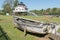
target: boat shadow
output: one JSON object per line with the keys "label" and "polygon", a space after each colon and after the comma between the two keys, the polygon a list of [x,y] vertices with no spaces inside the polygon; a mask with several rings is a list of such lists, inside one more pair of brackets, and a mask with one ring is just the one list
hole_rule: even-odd
{"label": "boat shadow", "polygon": [[[50,39],[50,40],[55,40],[54,39],[46,35],[49,35],[49,34],[36,34],[36,33],[30,33],[30,32],[27,32],[27,34],[33,35],[33,36],[39,37],[39,38],[47,38],[48,37],[48,39]],[[47,36],[47,37],[46,37]]]}
{"label": "boat shadow", "polygon": [[7,34],[0,25],[0,40],[10,40],[10,39]]}
{"label": "boat shadow", "polygon": [[[27,36],[27,34],[35,36],[40,38],[44,38],[47,34],[48,35],[48,33],[46,34],[40,34],[28,32],[27,31],[25,36]],[[55,40],[53,38],[49,37],[47,37],[51,40]],[[24,32],[24,31],[18,28],[17,29],[19,30],[23,32]]]}
{"label": "boat shadow", "polygon": [[[49,34],[40,34],[28,32],[26,32],[26,36],[28,34],[39,37],[44,37]],[[19,30],[23,32],[24,32],[24,31],[18,28],[17,29]]]}

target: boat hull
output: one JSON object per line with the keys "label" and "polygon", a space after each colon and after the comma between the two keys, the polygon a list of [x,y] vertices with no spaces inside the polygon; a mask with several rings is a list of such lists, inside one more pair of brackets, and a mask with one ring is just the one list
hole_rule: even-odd
{"label": "boat hull", "polygon": [[[24,28],[26,28],[26,31],[31,32],[31,33],[45,34],[49,32],[47,31],[47,25],[45,24],[44,25],[41,23],[40,22],[32,21],[32,20],[24,19],[24,18],[15,17],[14,20],[16,26],[17,25],[18,27],[17,28],[21,29],[21,30],[24,30]],[[43,25],[43,26],[42,26]]]}

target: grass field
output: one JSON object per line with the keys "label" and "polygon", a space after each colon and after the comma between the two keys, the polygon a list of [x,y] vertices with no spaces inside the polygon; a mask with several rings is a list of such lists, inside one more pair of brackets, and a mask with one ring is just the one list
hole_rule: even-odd
{"label": "grass field", "polygon": [[[38,37],[28,34],[27,35],[25,39],[24,37],[24,33],[16,28],[14,28],[15,26],[13,21],[13,17],[11,16],[6,16],[0,15],[0,22],[1,30],[2,28],[5,33],[6,31],[6,35],[9,39],[10,40],[26,40],[24,39],[29,40],[37,40],[38,38]],[[29,18],[33,19],[34,18],[34,20],[37,20],[38,18],[39,21],[50,22],[53,22],[60,23],[60,18],[57,18],[55,17],[51,19],[48,17],[46,17],[42,16],[37,18],[37,19],[33,17],[32,15],[32,17],[28,16],[25,16],[25,18]],[[7,40],[7,38],[3,38],[6,36],[1,36],[0,39],[1,40],[5,40],[6,39]],[[1,35],[2,33],[3,32],[0,32]],[[24,17],[24,16],[23,15],[23,17]],[[41,19],[39,19],[39,18],[40,18]],[[50,20],[51,21],[49,21],[49,20]],[[60,30],[59,29],[59,31],[60,31]]]}
{"label": "grass field", "polygon": [[33,17],[29,16],[23,16],[23,18],[26,18],[36,20],[43,22],[45,22],[52,23],[50,22],[56,23],[60,23],[60,18],[56,17],[44,16],[40,16],[36,17],[32,16]]}
{"label": "grass field", "polygon": [[[0,25],[4,31],[5,32],[7,33],[7,35],[9,37],[10,40],[25,40],[26,39],[26,40],[36,40],[37,38],[35,36],[32,36],[33,35],[27,34],[26,38],[25,39],[23,34],[25,34],[24,33],[16,28],[14,28],[15,27],[13,22],[13,17],[12,16],[2,16],[2,15],[0,15]],[[4,36],[0,37],[0,40],[6,40],[2,38]],[[2,39],[1,38],[2,38]]]}

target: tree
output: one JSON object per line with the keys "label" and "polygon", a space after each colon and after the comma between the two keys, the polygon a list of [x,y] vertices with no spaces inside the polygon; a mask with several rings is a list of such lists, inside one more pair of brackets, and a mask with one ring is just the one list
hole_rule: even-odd
{"label": "tree", "polygon": [[60,8],[57,8],[57,15],[60,15]]}
{"label": "tree", "polygon": [[57,13],[57,8],[52,8],[52,10],[51,14],[53,15],[57,15],[58,11]]}
{"label": "tree", "polygon": [[42,15],[45,14],[45,10],[43,9],[39,10],[41,11]]}
{"label": "tree", "polygon": [[4,3],[5,4],[10,3],[8,4],[12,7],[10,8],[13,8],[14,2],[14,0],[5,0]]}
{"label": "tree", "polygon": [[5,4],[3,7],[4,14],[5,13],[11,13],[11,8],[10,4]]}
{"label": "tree", "polygon": [[15,7],[19,4],[18,0],[15,0],[14,3],[14,7]]}
{"label": "tree", "polygon": [[49,14],[51,13],[51,8],[47,8],[49,9],[46,9],[46,13]]}
{"label": "tree", "polygon": [[14,0],[5,0],[3,6],[3,12],[6,14],[7,13],[11,14],[12,12],[12,11]]}

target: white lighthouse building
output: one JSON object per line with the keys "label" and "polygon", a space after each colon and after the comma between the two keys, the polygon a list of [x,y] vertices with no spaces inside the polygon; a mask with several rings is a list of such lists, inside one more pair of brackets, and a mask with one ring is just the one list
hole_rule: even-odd
{"label": "white lighthouse building", "polygon": [[27,7],[23,2],[19,2],[21,3],[19,4],[14,8],[13,13],[18,16],[23,15],[32,15],[37,16],[35,13],[31,12],[29,12]]}
{"label": "white lighthouse building", "polygon": [[21,3],[17,5],[13,11],[14,12],[27,12],[28,10],[27,6],[22,2],[19,2]]}
{"label": "white lighthouse building", "polygon": [[13,13],[16,15],[27,15],[28,9],[26,5],[22,2],[19,3],[21,4],[19,4],[14,8]]}

